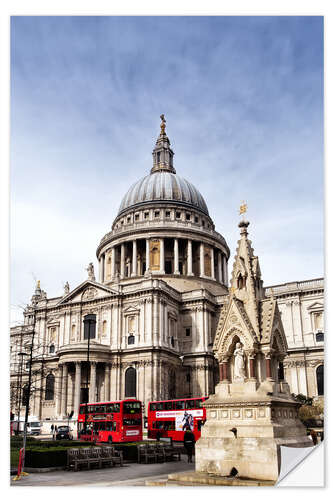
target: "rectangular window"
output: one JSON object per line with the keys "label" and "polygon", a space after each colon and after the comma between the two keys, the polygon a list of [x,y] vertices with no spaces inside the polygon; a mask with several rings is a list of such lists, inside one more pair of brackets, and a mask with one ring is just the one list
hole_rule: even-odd
{"label": "rectangular window", "polygon": [[149,215],[149,212],[145,212],[144,214],[144,218],[147,219],[148,219]]}
{"label": "rectangular window", "polygon": [[127,223],[130,223],[131,221],[131,217],[127,217]]}
{"label": "rectangular window", "polygon": [[[195,407],[195,401],[193,400],[189,400],[191,401],[186,401],[186,409],[194,409]],[[186,377],[187,378],[187,382],[191,381],[190,380],[190,376],[188,373]]]}
{"label": "rectangular window", "polygon": [[175,408],[176,410],[180,410],[185,409],[185,401],[176,401],[175,404]]}
{"label": "rectangular window", "polygon": [[165,410],[172,410],[173,408],[173,402],[171,401],[167,402],[165,402]]}
{"label": "rectangular window", "polygon": [[180,218],[181,216],[181,212],[178,212],[177,210],[176,214],[176,218]]}
{"label": "rectangular window", "polygon": [[168,219],[170,216],[170,211],[166,211],[165,214]]}
{"label": "rectangular window", "polygon": [[191,328],[186,328],[185,333],[186,331],[186,335],[188,338],[191,334]]}
{"label": "rectangular window", "polygon": [[198,223],[199,221],[199,219],[196,215],[195,217],[195,222]]}
{"label": "rectangular window", "polygon": [[160,216],[160,212],[159,211],[155,211],[155,215],[154,213],[155,217],[156,218]]}
{"label": "rectangular window", "polygon": [[139,214],[135,214],[135,219],[136,221],[139,220]]}
{"label": "rectangular window", "polygon": [[186,214],[186,220],[190,221],[189,220],[191,219],[191,215],[187,213]]}

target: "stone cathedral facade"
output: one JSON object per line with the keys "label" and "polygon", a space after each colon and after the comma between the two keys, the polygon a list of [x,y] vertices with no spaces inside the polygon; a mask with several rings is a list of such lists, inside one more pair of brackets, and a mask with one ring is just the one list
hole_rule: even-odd
{"label": "stone cathedral facade", "polygon": [[[212,394],[219,378],[218,365],[212,350],[220,311],[228,303],[228,264],[230,250],[223,236],[217,232],[204,199],[195,187],[176,173],[170,142],[165,131],[165,122],[163,114],[161,128],[153,153],[153,164],[150,173],[134,184],[125,195],[110,232],[104,235],[97,248],[98,272],[89,263],[87,279],[71,291],[67,282],[62,296],[49,299],[39,283],[24,313],[24,325],[11,328],[11,410],[17,415],[18,397],[17,387],[27,385],[28,360],[21,355],[34,336],[30,414],[45,420],[63,419],[72,410],[76,416],[80,402],[109,400],[136,397],[146,404],[152,400]],[[317,396],[322,392],[317,380],[318,368],[323,366],[323,280],[312,280],[307,282],[289,283],[264,290],[268,297],[272,292],[281,307],[282,318],[290,352],[285,361],[285,374],[293,392]]]}

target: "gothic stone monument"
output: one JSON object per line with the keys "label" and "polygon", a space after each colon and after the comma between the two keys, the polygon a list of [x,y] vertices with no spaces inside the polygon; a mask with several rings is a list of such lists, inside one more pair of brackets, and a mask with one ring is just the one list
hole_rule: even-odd
{"label": "gothic stone monument", "polygon": [[210,473],[223,476],[229,476],[232,470],[236,468],[239,477],[274,481],[278,479],[280,464],[280,445],[303,447],[312,445],[306,434],[305,428],[298,418],[299,404],[291,397],[288,384],[284,380],[282,362],[287,353],[287,344],[276,299],[272,296],[268,299],[265,298],[258,259],[253,253],[251,242],[247,238],[247,228],[250,223],[244,220],[239,223],[241,237],[239,241],[231,278],[231,291],[228,302],[221,311],[214,344],[214,350],[220,366],[220,381],[216,388],[216,392],[204,403],[207,410],[207,420],[202,430],[201,437],[196,445],[196,472]]}

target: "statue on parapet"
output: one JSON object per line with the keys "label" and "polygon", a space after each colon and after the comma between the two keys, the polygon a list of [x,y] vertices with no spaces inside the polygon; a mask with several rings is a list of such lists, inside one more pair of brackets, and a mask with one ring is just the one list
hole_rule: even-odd
{"label": "statue on parapet", "polygon": [[86,269],[88,272],[88,279],[92,281],[94,281],[96,280],[94,272],[94,266],[92,262],[91,261]]}

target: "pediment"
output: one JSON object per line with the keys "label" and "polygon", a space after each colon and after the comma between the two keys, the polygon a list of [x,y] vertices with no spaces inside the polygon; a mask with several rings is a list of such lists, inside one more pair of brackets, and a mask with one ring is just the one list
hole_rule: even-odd
{"label": "pediment", "polygon": [[118,293],[104,285],[95,282],[90,280],[86,280],[73,290],[62,298],[57,305],[72,303],[84,302],[93,300],[97,300],[101,298],[112,297]]}
{"label": "pediment", "polygon": [[140,312],[140,310],[136,307],[134,306],[136,305],[131,305],[124,309],[124,314],[136,314]]}
{"label": "pediment", "polygon": [[223,313],[222,310],[220,316],[213,348],[217,355],[219,357],[227,354],[236,334],[238,336],[245,349],[252,349],[258,342],[256,335],[249,318],[241,301],[232,296],[226,309]]}
{"label": "pediment", "polygon": [[323,303],[317,302],[316,302],[307,307],[307,310],[310,312],[322,311],[324,308],[324,307]]}

